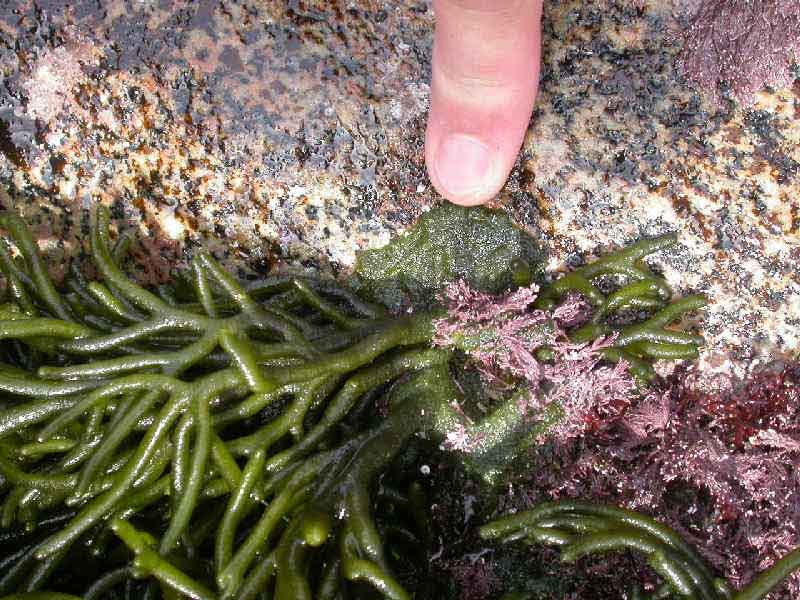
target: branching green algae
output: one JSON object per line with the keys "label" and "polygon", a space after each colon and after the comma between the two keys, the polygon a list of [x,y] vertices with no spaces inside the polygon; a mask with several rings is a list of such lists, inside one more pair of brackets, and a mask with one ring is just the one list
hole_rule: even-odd
{"label": "branching green algae", "polygon": [[[373,512],[375,483],[399,451],[416,435],[443,439],[463,418],[454,408],[461,394],[451,375],[456,349],[432,345],[435,321],[444,315],[441,307],[397,317],[327,279],[281,276],[242,286],[208,254],[198,253],[182,293],[153,293],[132,282],[121,271],[127,241],[110,244],[108,212],[100,207],[91,228],[91,252],[101,280],[88,283],[76,269],[60,291],[54,285],[27,229],[17,216],[5,213],[0,220],[11,241],[0,246],[0,267],[6,279],[7,302],[0,307],[0,514],[1,548],[13,547],[0,561],[0,595],[55,589],[99,599],[122,587],[144,585],[146,597],[324,599],[381,597],[399,600],[412,597],[392,571]],[[580,269],[541,290],[541,307],[551,310],[572,291],[582,294],[596,308],[592,322],[570,333],[576,343],[615,333],[614,346],[603,350],[608,361],[625,360],[643,382],[652,376],[653,359],[694,357],[700,338],[666,328],[686,312],[703,306],[702,298],[692,297],[670,304],[670,289],[641,262],[647,254],[675,243],[672,237],[643,242]],[[470,425],[484,442],[473,453],[488,454],[526,427],[513,396]],[[58,575],[84,551],[106,558],[109,569],[87,588]],[[395,501],[413,507],[418,525],[423,503],[414,487]],[[604,276],[622,282],[608,295],[595,284]],[[640,323],[616,324],[625,312],[647,315]],[[510,259],[519,284],[533,271]],[[558,419],[557,411],[544,420],[537,435]],[[396,529],[421,544],[425,534]]]}
{"label": "branching green algae", "polygon": [[[641,514],[615,507],[578,501],[569,500],[553,503],[544,503],[530,510],[504,517],[481,527],[480,534],[484,539],[508,542],[521,540],[531,544],[542,544],[560,547],[562,562],[573,563],[586,556],[608,552],[629,550],[643,555],[649,566],[662,578],[663,584],[646,598],[651,600],[677,598],[689,600],[761,600],[781,582],[800,566],[800,549],[795,549],[759,575],[747,586],[737,592],[726,580],[715,576],[696,551],[669,527]],[[645,596],[640,587],[633,587],[629,597],[635,600],[644,600]]]}

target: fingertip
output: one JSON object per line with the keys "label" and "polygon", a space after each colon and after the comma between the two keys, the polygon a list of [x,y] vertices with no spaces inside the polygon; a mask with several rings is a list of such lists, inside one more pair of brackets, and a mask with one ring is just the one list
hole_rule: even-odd
{"label": "fingertip", "polygon": [[426,163],[431,181],[435,189],[450,202],[465,206],[472,206],[482,204],[492,199],[503,186],[507,174],[498,159],[498,149],[472,135],[460,133],[450,133],[445,135],[426,152]]}
{"label": "fingertip", "polygon": [[446,199],[456,204],[471,206],[489,202],[500,192],[514,164],[525,134],[537,93],[541,42],[541,0],[436,0],[437,20],[432,63],[431,99],[425,145],[426,166],[433,186]]}

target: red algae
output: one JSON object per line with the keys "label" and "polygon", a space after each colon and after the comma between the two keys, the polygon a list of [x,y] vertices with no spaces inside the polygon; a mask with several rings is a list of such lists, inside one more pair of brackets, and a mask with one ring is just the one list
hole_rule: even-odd
{"label": "red algae", "polygon": [[[763,570],[800,544],[800,401],[800,364],[792,363],[758,370],[744,380],[726,379],[711,389],[696,370],[677,370],[658,394],[651,394],[619,415],[612,414],[579,442],[574,439],[555,440],[551,453],[536,456],[526,500],[532,504],[547,496],[554,498],[577,497],[622,505],[663,519],[697,547],[706,560],[738,587],[747,584],[758,571]],[[800,577],[794,574],[772,598],[796,598],[800,592]]]}
{"label": "red algae", "polygon": [[680,58],[683,73],[690,80],[715,94],[721,84],[729,86],[734,96],[743,103],[750,104],[757,92],[765,86],[782,87],[790,84],[794,78],[791,70],[792,60],[797,61],[800,56],[800,5],[796,0],[703,0],[697,7],[684,34],[685,46]]}

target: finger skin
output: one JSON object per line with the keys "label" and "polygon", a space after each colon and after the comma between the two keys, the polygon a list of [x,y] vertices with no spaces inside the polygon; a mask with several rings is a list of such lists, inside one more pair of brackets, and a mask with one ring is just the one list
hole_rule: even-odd
{"label": "finger skin", "polygon": [[426,135],[426,163],[431,181],[438,192],[454,203],[466,205],[481,204],[493,198],[502,187],[515,161],[524,137],[537,93],[541,50],[541,0],[434,0],[436,23],[433,52],[431,104]]}

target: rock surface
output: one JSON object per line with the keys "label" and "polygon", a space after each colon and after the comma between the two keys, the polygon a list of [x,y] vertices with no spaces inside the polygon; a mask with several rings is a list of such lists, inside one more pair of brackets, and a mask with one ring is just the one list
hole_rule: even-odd
{"label": "rock surface", "polygon": [[[426,178],[422,152],[434,16],[429,2],[376,0],[343,1],[11,0],[0,5],[0,181],[14,190],[15,207],[30,221],[54,267],[81,250],[90,206],[101,201],[143,239],[132,251],[150,280],[162,280],[201,242],[246,273],[265,273],[285,259],[343,274],[352,269],[357,249],[380,246],[438,201]],[[666,231],[678,231],[681,248],[660,258],[665,275],[679,292],[702,291],[712,300],[702,325],[709,342],[700,360],[706,369],[736,371],[798,350],[800,337],[800,77],[789,87],[761,90],[747,108],[716,99],[712,90],[695,89],[681,78],[676,61],[690,1],[566,0],[547,3],[541,91],[521,156],[507,186],[495,203],[549,246],[552,272],[580,262],[600,250]]]}

